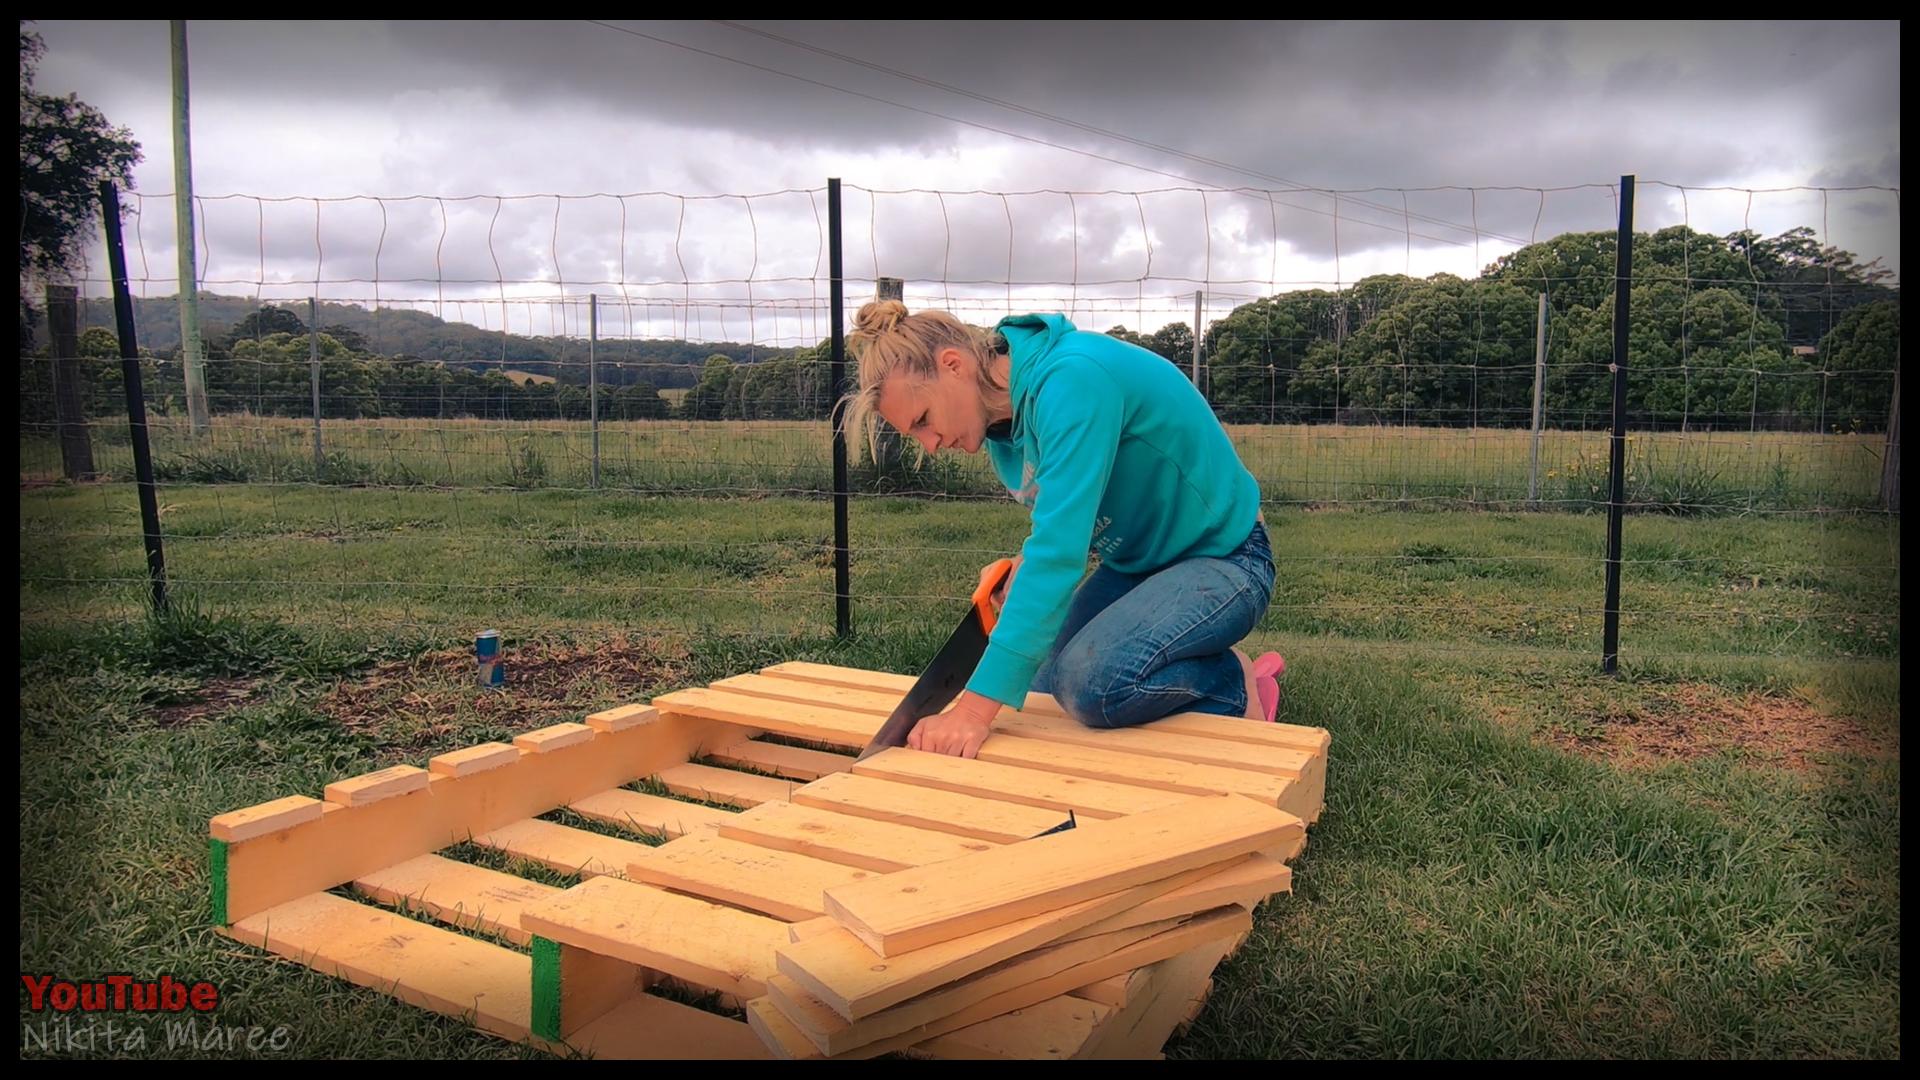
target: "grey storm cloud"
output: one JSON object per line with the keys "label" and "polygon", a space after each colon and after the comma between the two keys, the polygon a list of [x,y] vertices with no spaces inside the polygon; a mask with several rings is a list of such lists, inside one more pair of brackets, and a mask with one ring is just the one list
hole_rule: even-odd
{"label": "grey storm cloud", "polygon": [[[195,187],[202,196],[200,275],[215,292],[322,295],[383,301],[597,293],[686,301],[816,304],[825,272],[825,177],[844,178],[848,277],[904,276],[913,303],[1061,306],[1105,296],[1151,325],[1181,316],[1172,298],[1202,288],[1230,299],[1385,272],[1470,274],[1531,239],[1613,226],[1617,177],[1638,175],[1640,229],[1685,222],[1709,232],[1811,225],[1831,242],[1898,268],[1897,195],[1889,191],[1713,191],[1705,189],[1899,186],[1897,23],[1230,23],[616,22],[617,29],[585,22],[226,23],[190,21]],[[172,290],[173,186],[165,22],[38,23],[48,45],[37,88],[77,94],[135,132],[147,156],[136,177],[149,287]]]}

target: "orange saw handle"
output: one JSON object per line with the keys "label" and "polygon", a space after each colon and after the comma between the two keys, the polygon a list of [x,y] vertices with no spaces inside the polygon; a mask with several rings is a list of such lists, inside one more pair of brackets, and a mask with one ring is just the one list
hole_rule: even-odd
{"label": "orange saw handle", "polygon": [[1015,565],[1015,559],[1003,558],[992,563],[982,570],[978,586],[972,597],[972,603],[979,616],[983,632],[991,633],[997,621],[997,612],[991,601],[993,595],[1010,577]]}

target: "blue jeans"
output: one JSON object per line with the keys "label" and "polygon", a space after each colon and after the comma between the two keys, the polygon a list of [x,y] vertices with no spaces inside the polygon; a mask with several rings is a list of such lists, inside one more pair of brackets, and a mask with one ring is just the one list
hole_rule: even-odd
{"label": "blue jeans", "polygon": [[1112,728],[1138,725],[1186,710],[1243,717],[1248,703],[1243,671],[1230,649],[1249,633],[1269,605],[1275,572],[1265,525],[1257,523],[1245,542],[1225,557],[1187,559],[1147,575],[1124,574],[1102,565],[1078,587],[1052,651],[1031,685],[1032,691],[1054,694],[1066,713],[1090,728]]}

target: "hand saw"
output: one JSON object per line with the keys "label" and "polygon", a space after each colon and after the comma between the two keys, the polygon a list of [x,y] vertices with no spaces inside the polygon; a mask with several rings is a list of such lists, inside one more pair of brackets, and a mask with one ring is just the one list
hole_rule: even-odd
{"label": "hand saw", "polygon": [[984,653],[997,618],[992,598],[1014,569],[1013,559],[1000,559],[984,569],[966,615],[941,650],[856,760],[861,760],[888,748],[904,746],[916,723],[945,709],[963,689]]}

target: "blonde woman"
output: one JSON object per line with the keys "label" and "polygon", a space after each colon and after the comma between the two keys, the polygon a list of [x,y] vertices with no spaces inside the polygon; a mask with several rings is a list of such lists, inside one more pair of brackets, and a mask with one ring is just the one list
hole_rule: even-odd
{"label": "blonde woman", "polygon": [[[902,303],[890,300],[865,304],[847,341],[858,362],[858,386],[848,397],[847,424],[872,442],[880,419],[918,442],[925,451],[987,452],[1003,484],[1031,513],[1031,524],[986,651],[964,690],[946,712],[921,720],[907,742],[918,750],[974,757],[1002,704],[1020,708],[1029,691],[1052,693],[1068,714],[1089,727],[1126,727],[1189,710],[1272,721],[1285,661],[1275,652],[1253,659],[1236,647],[1258,621],[1271,598],[1275,570],[1254,481],[1203,397],[1172,363],[1145,349],[1098,333],[1080,331],[1059,314],[1012,316],[985,334],[938,310],[909,314]],[[1090,552],[1100,561],[1091,575],[1085,573]]]}

